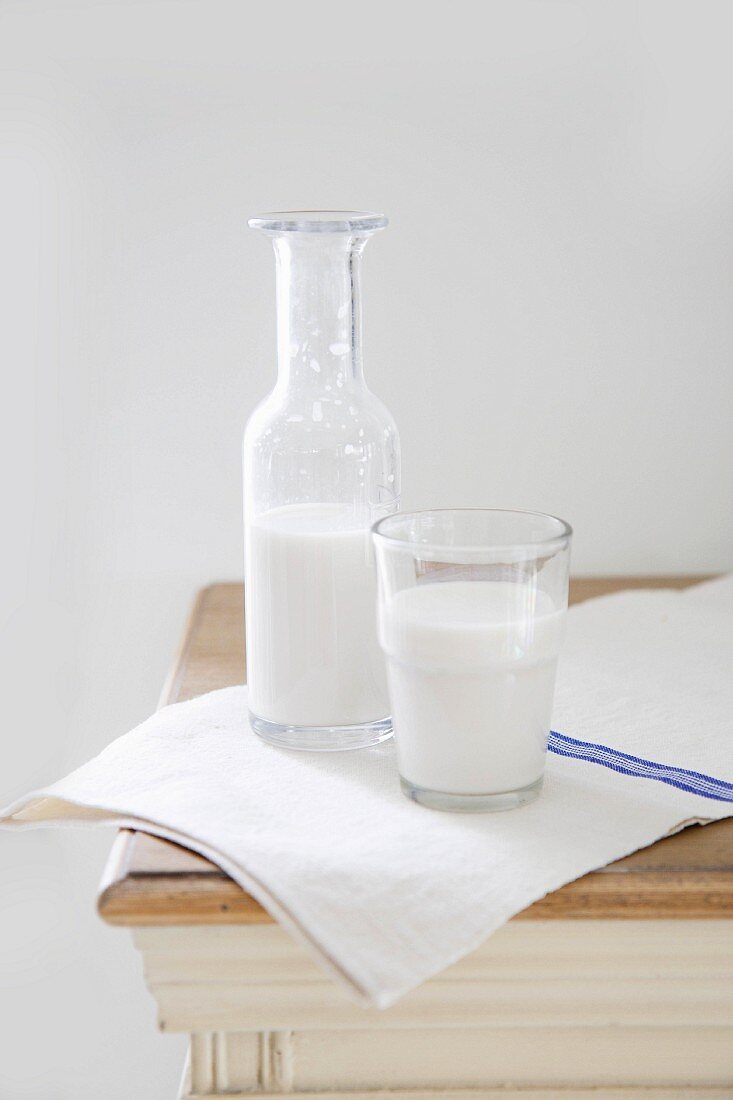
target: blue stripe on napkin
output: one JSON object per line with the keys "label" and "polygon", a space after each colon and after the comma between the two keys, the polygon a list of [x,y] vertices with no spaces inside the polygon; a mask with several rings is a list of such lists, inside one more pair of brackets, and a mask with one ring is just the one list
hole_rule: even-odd
{"label": "blue stripe on napkin", "polygon": [[733,803],[733,784],[701,773],[655,762],[627,754],[607,746],[581,741],[551,730],[548,741],[548,750],[559,755],[601,765],[619,773],[637,777],[649,778],[709,799]]}

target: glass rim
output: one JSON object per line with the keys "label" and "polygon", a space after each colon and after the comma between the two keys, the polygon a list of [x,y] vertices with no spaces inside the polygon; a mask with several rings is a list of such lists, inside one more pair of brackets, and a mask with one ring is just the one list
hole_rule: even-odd
{"label": "glass rim", "polygon": [[[412,549],[419,548],[424,550],[430,548],[437,550],[448,549],[452,552],[501,551],[532,550],[539,551],[551,547],[569,543],[573,533],[573,528],[568,522],[552,514],[538,511],[518,509],[486,508],[432,508],[406,512],[397,512],[384,516],[372,525],[371,530],[374,540],[380,539],[387,543]],[[427,515],[460,515],[513,516],[532,517],[551,521],[560,525],[560,532],[545,538],[531,541],[513,540],[499,540],[494,542],[459,544],[442,544],[434,540],[422,541],[386,534],[381,530],[381,526],[397,519],[408,520]]]}
{"label": "glass rim", "polygon": [[383,215],[367,211],[343,210],[292,210],[260,213],[248,219],[248,227],[271,233],[299,232],[304,233],[341,233],[364,234],[374,232],[387,226],[389,220]]}

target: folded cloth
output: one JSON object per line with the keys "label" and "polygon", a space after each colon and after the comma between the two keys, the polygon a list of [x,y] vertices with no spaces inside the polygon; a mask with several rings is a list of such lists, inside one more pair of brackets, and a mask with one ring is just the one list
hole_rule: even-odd
{"label": "folded cloth", "polygon": [[593,600],[571,610],[559,675],[545,789],[537,802],[510,813],[467,816],[430,811],[406,800],[399,790],[392,744],[352,753],[306,754],[277,750],[248,730],[246,687],[230,688],[163,709],[67,777],[5,809],[4,824],[17,827],[47,824],[101,824],[136,827],[179,842],[212,859],[258,900],[364,1003],[383,1007],[473,949],[513,915],[548,892],[692,822],[707,822],[733,814],[733,576],[680,592],[662,590],[628,592]]}

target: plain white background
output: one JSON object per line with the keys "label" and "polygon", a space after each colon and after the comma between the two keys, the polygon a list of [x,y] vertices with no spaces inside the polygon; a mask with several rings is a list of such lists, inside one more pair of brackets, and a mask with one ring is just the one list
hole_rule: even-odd
{"label": "plain white background", "polygon": [[[733,567],[732,214],[733,146],[729,6],[723,2],[534,2],[419,4],[279,4],[25,0],[0,4],[0,292],[4,424],[0,434],[6,522],[2,544],[3,802],[71,768],[151,712],[189,602],[199,585],[241,575],[239,446],[244,420],[274,378],[273,262],[266,242],[244,228],[247,214],[277,208],[363,208],[386,212],[393,226],[369,245],[364,261],[366,370],[371,385],[391,408],[402,431],[404,505],[492,505],[548,509],[576,526],[575,568],[578,573],[708,572]],[[111,836],[40,832],[0,837],[0,1100],[166,1100],[175,1096],[184,1041],[156,1034],[153,1008],[126,933],[106,928],[95,918],[93,897]]]}

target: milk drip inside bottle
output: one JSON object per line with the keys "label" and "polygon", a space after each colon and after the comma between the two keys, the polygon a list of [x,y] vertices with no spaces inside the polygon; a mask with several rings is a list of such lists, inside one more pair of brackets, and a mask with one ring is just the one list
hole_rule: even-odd
{"label": "milk drip inside bottle", "polygon": [[376,583],[370,535],[371,524],[399,506],[399,438],[391,415],[365,385],[362,372],[359,270],[362,250],[369,237],[387,224],[383,216],[346,211],[266,213],[248,224],[272,237],[276,258],[278,375],[275,388],[250,417],[244,439],[245,586],[247,672],[251,726],[260,736],[283,747],[317,750],[357,748],[377,743],[392,734],[385,673],[376,633]]}

